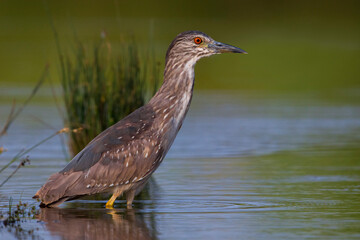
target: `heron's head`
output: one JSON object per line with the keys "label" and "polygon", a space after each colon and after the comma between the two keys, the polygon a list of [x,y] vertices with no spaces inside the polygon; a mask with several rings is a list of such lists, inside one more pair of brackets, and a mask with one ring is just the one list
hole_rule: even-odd
{"label": "heron's head", "polygon": [[170,58],[179,58],[184,60],[186,59],[190,60],[191,59],[196,61],[201,58],[217,54],[229,52],[234,53],[239,53],[246,54],[248,53],[239,48],[213,40],[211,37],[202,32],[198,31],[188,31],[179,34],[172,42],[167,50],[166,59],[167,62]]}

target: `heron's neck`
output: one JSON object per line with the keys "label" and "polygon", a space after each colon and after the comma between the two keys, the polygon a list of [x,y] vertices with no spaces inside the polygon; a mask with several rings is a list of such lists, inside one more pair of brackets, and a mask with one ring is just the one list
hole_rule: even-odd
{"label": "heron's neck", "polygon": [[192,97],[194,82],[194,67],[197,59],[191,59],[185,62],[184,59],[169,59],[166,63],[164,74],[164,80],[162,85],[158,92],[155,95],[149,102],[160,117],[168,117],[174,119],[176,124],[181,126],[182,121],[185,117],[190,105]]}

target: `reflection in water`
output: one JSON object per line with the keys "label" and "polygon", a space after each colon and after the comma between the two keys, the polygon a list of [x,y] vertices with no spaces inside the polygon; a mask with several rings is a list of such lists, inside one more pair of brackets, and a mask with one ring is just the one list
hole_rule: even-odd
{"label": "reflection in water", "polygon": [[142,239],[157,239],[156,235],[155,220],[153,216],[146,216],[143,214],[138,213],[134,210],[108,209],[72,209],[50,208],[42,208],[36,219],[43,221],[48,231],[55,236],[59,236],[63,239]]}

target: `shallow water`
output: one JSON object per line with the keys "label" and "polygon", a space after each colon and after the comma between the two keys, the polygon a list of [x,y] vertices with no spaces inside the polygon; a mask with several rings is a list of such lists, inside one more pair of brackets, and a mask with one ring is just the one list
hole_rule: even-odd
{"label": "shallow water", "polygon": [[[264,95],[246,92],[228,93],[196,92],[192,106],[186,121],[166,159],[154,175],[154,179],[148,199],[135,201],[134,210],[126,210],[122,200],[117,201],[113,210],[104,209],[105,200],[78,200],[64,204],[58,209],[40,209],[35,220],[27,220],[21,224],[24,229],[34,229],[32,234],[23,234],[4,227],[0,229],[0,239],[23,238],[58,239],[182,239],[186,238],[199,239],[356,239],[360,238],[360,105],[354,101],[329,101],[314,95]],[[20,199],[30,204],[37,204],[31,197],[52,172],[57,171],[66,164],[59,138],[56,137],[40,146],[29,154],[31,165],[20,170],[0,191],[0,205],[3,212],[7,210],[10,195],[16,204]],[[14,124],[7,135],[1,139],[1,144],[9,151],[1,155],[1,165],[22,148],[28,147],[46,137],[63,126],[54,104],[42,102],[31,104]],[[2,124],[10,107],[7,102],[0,105],[0,120]],[[54,129],[45,126],[39,119],[51,124]],[[0,177],[7,176],[13,168]]]}

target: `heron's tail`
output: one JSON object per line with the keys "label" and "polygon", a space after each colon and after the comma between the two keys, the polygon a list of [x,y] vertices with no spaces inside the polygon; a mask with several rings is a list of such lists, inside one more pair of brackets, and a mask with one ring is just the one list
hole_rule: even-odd
{"label": "heron's tail", "polygon": [[68,190],[79,178],[80,172],[74,172],[69,174],[56,173],[50,176],[48,180],[36,193],[33,198],[41,200],[40,207],[46,207],[55,206],[60,204],[72,196],[68,196]]}

